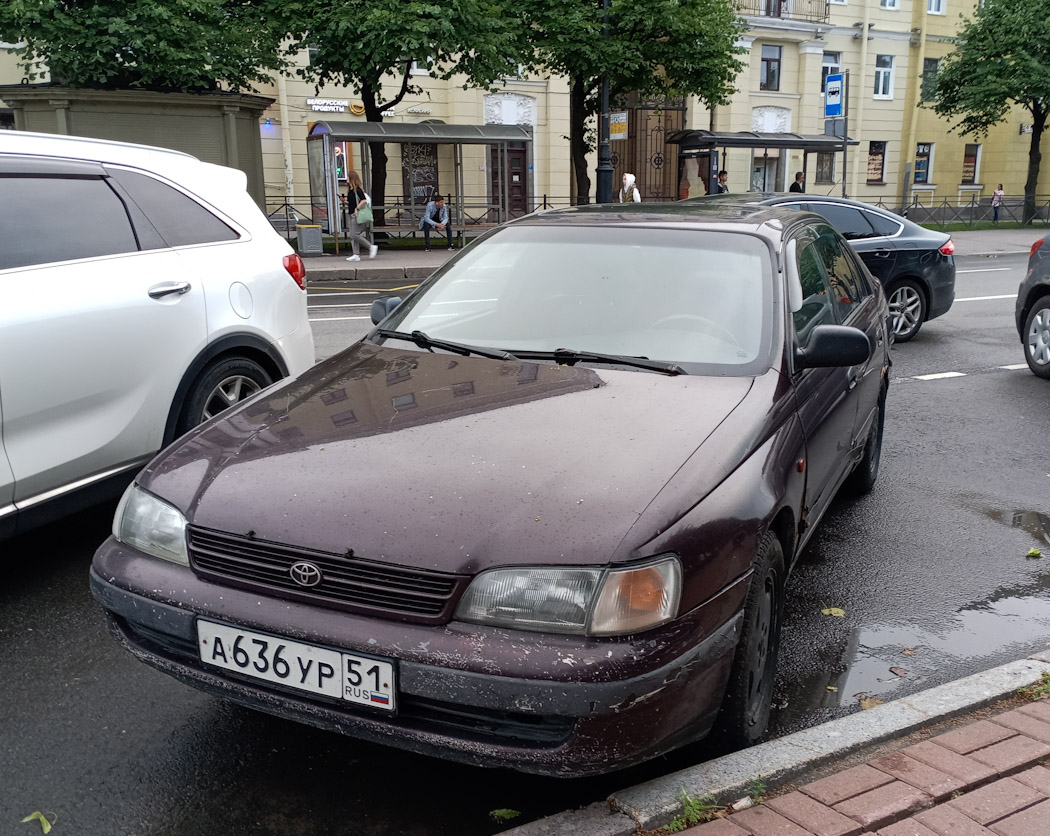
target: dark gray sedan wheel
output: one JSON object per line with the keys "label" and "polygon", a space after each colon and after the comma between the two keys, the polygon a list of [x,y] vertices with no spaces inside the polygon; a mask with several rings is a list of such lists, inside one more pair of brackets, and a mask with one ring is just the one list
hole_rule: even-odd
{"label": "dark gray sedan wheel", "polygon": [[885,413],[884,409],[885,399],[885,388],[883,390],[876,408],[876,413],[865,446],[863,456],[847,479],[843,486],[845,492],[852,495],[859,496],[868,493],[873,489],[878,475],[884,428]]}
{"label": "dark gray sedan wheel", "polygon": [[906,342],[912,339],[919,331],[926,317],[926,300],[923,290],[917,282],[911,279],[903,279],[892,284],[887,293],[891,319],[891,326],[895,342]]}
{"label": "dark gray sedan wheel", "polygon": [[180,435],[258,392],[273,382],[269,373],[255,361],[245,358],[228,358],[206,368],[194,383],[187,398],[177,431]]}
{"label": "dark gray sedan wheel", "polygon": [[1024,330],[1025,358],[1032,372],[1038,376],[1050,380],[1050,294],[1037,299],[1028,314]]}
{"label": "dark gray sedan wheel", "polygon": [[775,673],[780,640],[785,576],[785,564],[781,543],[772,532],[767,532],[761,542],[754,563],[754,572],[744,607],[743,626],[716,729],[717,736],[724,742],[738,747],[752,745],[760,739],[767,727],[771,709]]}

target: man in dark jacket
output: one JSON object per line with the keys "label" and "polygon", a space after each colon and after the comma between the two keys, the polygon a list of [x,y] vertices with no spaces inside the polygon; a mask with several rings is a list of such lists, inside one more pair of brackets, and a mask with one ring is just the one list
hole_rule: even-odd
{"label": "man in dark jacket", "polygon": [[793,193],[800,193],[804,192],[804,173],[800,171],[796,173],[795,180],[789,188],[789,191]]}

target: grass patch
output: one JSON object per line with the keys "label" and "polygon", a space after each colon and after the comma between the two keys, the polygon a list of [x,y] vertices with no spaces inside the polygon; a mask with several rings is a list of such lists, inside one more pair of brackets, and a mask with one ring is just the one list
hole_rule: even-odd
{"label": "grass patch", "polygon": [[678,833],[694,825],[710,821],[715,818],[715,814],[723,808],[710,793],[695,797],[691,797],[683,790],[679,790],[679,799],[682,805],[682,812],[673,819],[665,828],[666,832],[673,833]]}
{"label": "grass patch", "polygon": [[1043,699],[1050,696],[1050,671],[1043,671],[1040,676],[1040,680],[1027,687],[1020,688],[1018,692],[1033,701]]}

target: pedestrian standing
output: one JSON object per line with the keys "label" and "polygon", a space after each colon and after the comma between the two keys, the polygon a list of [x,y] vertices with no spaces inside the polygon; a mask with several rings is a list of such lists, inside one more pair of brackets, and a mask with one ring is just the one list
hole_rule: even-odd
{"label": "pedestrian standing", "polygon": [[345,260],[353,262],[360,261],[360,246],[368,247],[370,260],[376,256],[378,249],[377,245],[373,244],[368,236],[372,226],[371,197],[364,191],[362,181],[359,174],[354,170],[349,170],[347,174],[348,189],[347,198],[347,206],[350,211],[349,222],[350,229],[349,234],[353,254]]}
{"label": "pedestrian standing", "polygon": [[793,193],[804,193],[804,173],[800,171],[795,174],[795,180],[789,188],[789,191]]}
{"label": "pedestrian standing", "polygon": [[439,194],[427,203],[422,217],[420,221],[419,228],[424,232],[425,251],[430,252],[430,236],[432,230],[446,234],[449,251],[454,250],[451,225],[449,219],[449,213],[443,196]]}
{"label": "pedestrian standing", "polygon": [[991,204],[993,208],[993,221],[998,222],[1000,208],[1004,194],[1003,185],[1001,182],[993,192]]}
{"label": "pedestrian standing", "polygon": [[725,170],[721,170],[718,175],[718,180],[715,189],[715,194],[722,194],[729,193],[728,184],[727,186],[728,172]]}
{"label": "pedestrian standing", "polygon": [[624,173],[622,180],[623,185],[619,195],[619,203],[640,203],[641,199],[640,194],[635,184],[636,180],[635,175],[628,173]]}

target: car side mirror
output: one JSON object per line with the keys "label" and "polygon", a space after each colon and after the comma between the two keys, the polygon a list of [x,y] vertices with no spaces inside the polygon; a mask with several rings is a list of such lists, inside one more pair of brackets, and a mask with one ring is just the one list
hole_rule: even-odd
{"label": "car side mirror", "polygon": [[395,296],[377,299],[372,303],[370,315],[372,323],[377,325],[399,306],[402,301],[401,297]]}
{"label": "car side mirror", "polygon": [[795,349],[795,369],[852,366],[866,362],[872,354],[872,347],[866,333],[857,328],[838,325],[819,325],[810,332],[807,347]]}

